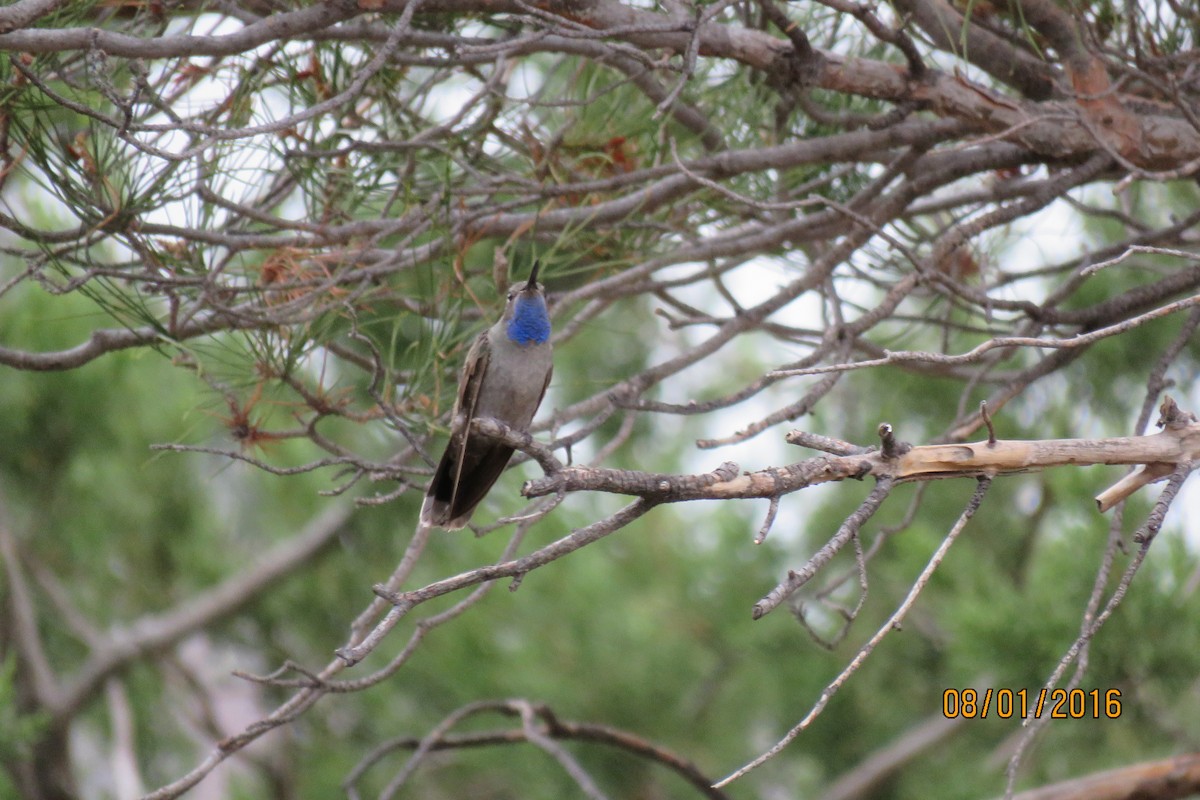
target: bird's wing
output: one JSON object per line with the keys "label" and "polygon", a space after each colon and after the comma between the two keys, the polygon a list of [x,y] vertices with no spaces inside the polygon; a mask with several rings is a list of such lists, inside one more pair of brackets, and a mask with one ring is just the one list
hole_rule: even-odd
{"label": "bird's wing", "polygon": [[465,466],[465,481],[454,501],[447,509],[446,514],[448,518],[447,527],[453,529],[464,527],[477,506],[486,496],[507,465],[513,453],[513,448],[500,444],[482,446],[476,445],[469,453],[470,463]]}
{"label": "bird's wing", "polygon": [[538,407],[539,409],[544,398],[553,374],[553,367],[552,363],[547,372],[544,383],[535,406],[535,414]]}
{"label": "bird's wing", "polygon": [[[476,507],[488,493],[508,464],[514,452],[512,447],[493,442],[482,446],[478,445],[469,452],[470,459],[468,464],[468,451],[463,450],[459,460],[459,467],[462,473],[470,476],[463,491],[459,492],[460,484],[456,484],[454,497],[448,507],[449,527],[460,527],[464,526]],[[548,372],[538,399],[539,406],[549,384],[552,375]]]}
{"label": "bird's wing", "polygon": [[[476,338],[469,351],[463,369],[455,411],[455,423],[462,426],[457,449],[452,487],[448,507],[453,509],[456,503],[462,475],[471,427],[471,422],[474,418],[483,378],[487,370],[490,353],[487,329]],[[452,433],[452,440],[448,447],[453,447],[454,430]]]}

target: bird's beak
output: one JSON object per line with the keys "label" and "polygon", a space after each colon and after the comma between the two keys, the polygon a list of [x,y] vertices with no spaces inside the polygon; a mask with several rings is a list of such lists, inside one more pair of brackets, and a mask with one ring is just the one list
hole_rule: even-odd
{"label": "bird's beak", "polygon": [[526,283],[524,291],[535,291],[539,288],[537,282],[537,278],[540,267],[540,261],[535,261],[530,273],[529,277]]}

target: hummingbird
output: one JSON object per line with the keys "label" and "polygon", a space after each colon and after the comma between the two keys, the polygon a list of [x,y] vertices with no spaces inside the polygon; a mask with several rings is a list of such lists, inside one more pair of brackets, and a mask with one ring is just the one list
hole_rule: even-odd
{"label": "hummingbird", "polygon": [[468,352],[461,376],[453,415],[450,438],[425,496],[420,515],[420,524],[453,530],[462,529],[511,459],[513,448],[471,433],[471,421],[476,418],[492,418],[516,430],[526,430],[541,403],[552,374],[551,326],[542,286],[537,281],[539,262],[535,262],[527,281],[513,286],[508,292],[505,310],[500,319],[477,337]]}

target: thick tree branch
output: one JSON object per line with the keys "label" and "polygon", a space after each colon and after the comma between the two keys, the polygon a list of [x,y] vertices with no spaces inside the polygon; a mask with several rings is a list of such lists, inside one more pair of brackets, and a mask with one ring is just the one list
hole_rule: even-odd
{"label": "thick tree branch", "polygon": [[1000,81],[1014,87],[1030,100],[1041,101],[1051,99],[1055,93],[1055,74],[1050,66],[982,27],[968,22],[958,10],[944,0],[893,0],[893,5],[901,12],[911,16],[937,47],[966,59]]}
{"label": "thick tree branch", "polygon": [[0,347],[0,365],[31,371],[60,371],[74,369],[106,354],[126,349],[188,340],[221,331],[259,328],[268,324],[260,319],[252,319],[229,313],[203,315],[168,332],[156,326],[145,326],[137,328],[95,330],[86,341],[69,349],[52,352],[31,352],[12,348]]}
{"label": "thick tree branch", "polygon": [[33,53],[100,50],[110,55],[145,59],[232,55],[246,52],[266,43],[310,34],[362,13],[357,3],[350,0],[327,0],[298,10],[271,15],[229,34],[208,36],[178,35],[146,38],[95,28],[41,29],[22,30],[0,35],[0,50]]}
{"label": "thick tree branch", "polygon": [[1157,761],[1137,763],[1075,778],[1012,795],[1013,800],[1113,800],[1170,800],[1192,796],[1200,791],[1200,753],[1189,753]]}
{"label": "thick tree branch", "polygon": [[65,4],[65,0],[19,0],[4,8],[0,9],[0,34],[5,34],[25,27],[33,23],[39,18],[48,14]]}
{"label": "thick tree branch", "polygon": [[706,475],[675,476],[585,467],[568,467],[551,475],[528,481],[522,491],[529,498],[561,492],[597,491],[646,497],[662,503],[709,499],[733,499],[768,498],[827,482],[872,477],[902,482],[1026,473],[1054,467],[1101,465],[1171,465],[1200,460],[1200,424],[1193,422],[1172,427],[1154,435],[1091,439],[1003,440],[956,444],[906,446],[892,459],[879,450],[843,456],[825,456],[728,478],[737,466],[729,463]]}

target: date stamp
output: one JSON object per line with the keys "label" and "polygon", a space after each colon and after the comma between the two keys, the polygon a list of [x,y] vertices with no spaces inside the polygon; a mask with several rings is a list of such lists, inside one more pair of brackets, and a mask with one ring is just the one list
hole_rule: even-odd
{"label": "date stamp", "polygon": [[1122,715],[1121,692],[1117,689],[1043,689],[1033,692],[1026,689],[951,689],[943,691],[942,713],[947,718],[985,719],[991,714],[1003,719],[1017,718],[1022,719],[1047,717],[1051,719],[1117,719]]}

